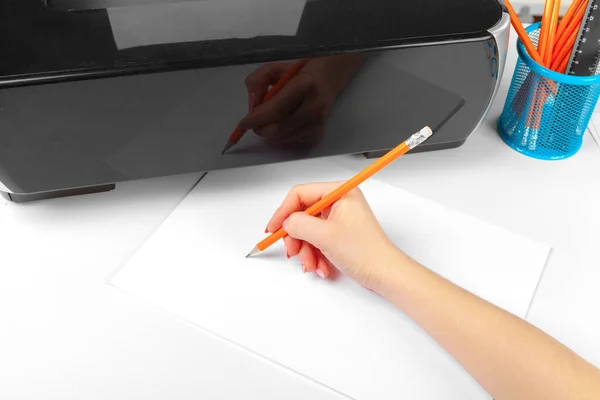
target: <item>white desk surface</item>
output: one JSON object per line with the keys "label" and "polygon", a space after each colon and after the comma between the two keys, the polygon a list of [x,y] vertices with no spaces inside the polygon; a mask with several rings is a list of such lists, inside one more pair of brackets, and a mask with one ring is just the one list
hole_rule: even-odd
{"label": "white desk surface", "polygon": [[[15,399],[193,399],[227,399],[236,398],[333,400],[342,397],[295,374],[242,351],[109,286],[106,282],[181,200],[198,179],[198,174],[122,184],[109,193],[20,205],[0,201],[0,397]],[[467,213],[552,245],[554,249],[527,318],[600,367],[600,289],[600,150],[588,134],[583,149],[570,160],[552,163],[533,160],[511,151],[497,136],[494,125],[504,101],[510,77],[508,72],[488,122],[459,149],[402,157],[396,164],[382,172],[379,178]],[[337,157],[335,161],[356,171],[369,162],[359,157]],[[514,47],[506,71],[513,71]]]}

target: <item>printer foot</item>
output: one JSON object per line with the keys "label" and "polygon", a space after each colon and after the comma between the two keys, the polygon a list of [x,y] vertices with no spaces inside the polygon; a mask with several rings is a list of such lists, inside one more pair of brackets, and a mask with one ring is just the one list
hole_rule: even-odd
{"label": "printer foot", "polygon": [[[457,148],[461,146],[465,143],[467,139],[454,142],[429,145],[422,145],[417,147],[409,153],[416,153],[433,151],[450,149]],[[390,150],[363,153],[363,156],[368,159],[380,158],[392,149],[388,149]]]}
{"label": "printer foot", "polygon": [[7,200],[17,203],[23,203],[42,200],[74,196],[97,193],[107,192],[115,189],[116,185],[114,184],[110,184],[106,185],[102,185],[80,188],[69,189],[47,192],[28,194],[19,194],[7,193],[0,191],[0,195]]}

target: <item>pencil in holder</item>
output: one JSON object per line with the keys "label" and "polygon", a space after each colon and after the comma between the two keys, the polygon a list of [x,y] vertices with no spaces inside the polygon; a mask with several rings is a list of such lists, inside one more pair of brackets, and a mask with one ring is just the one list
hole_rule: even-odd
{"label": "pencil in holder", "polygon": [[[504,108],[498,123],[498,133],[507,145],[521,153],[534,158],[546,160],[558,160],[570,157],[577,153],[583,144],[583,138],[600,94],[600,75],[588,76],[573,76],[559,73],[546,68],[537,63],[530,57],[520,39],[517,43],[518,60]],[[536,23],[526,30],[536,48],[540,24]]]}

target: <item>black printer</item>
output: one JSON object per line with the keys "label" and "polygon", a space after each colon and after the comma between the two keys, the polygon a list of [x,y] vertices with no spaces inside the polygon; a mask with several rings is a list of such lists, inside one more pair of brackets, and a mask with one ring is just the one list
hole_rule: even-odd
{"label": "black printer", "polygon": [[[109,190],[124,181],[345,154],[360,154],[376,158],[428,124],[435,134],[414,152],[448,149],[462,145],[485,118],[496,93],[504,68],[510,23],[500,0],[69,0],[0,0],[0,193],[14,202]],[[301,59],[306,63],[271,100],[263,101],[266,93]],[[223,152],[231,134],[238,127],[246,132],[238,144]]]}

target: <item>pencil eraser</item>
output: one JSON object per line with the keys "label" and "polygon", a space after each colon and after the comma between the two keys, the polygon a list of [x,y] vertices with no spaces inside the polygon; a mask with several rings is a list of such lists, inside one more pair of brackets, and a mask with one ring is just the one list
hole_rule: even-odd
{"label": "pencil eraser", "polygon": [[429,126],[425,126],[421,131],[421,133],[426,139],[430,137],[433,133],[433,132]]}

